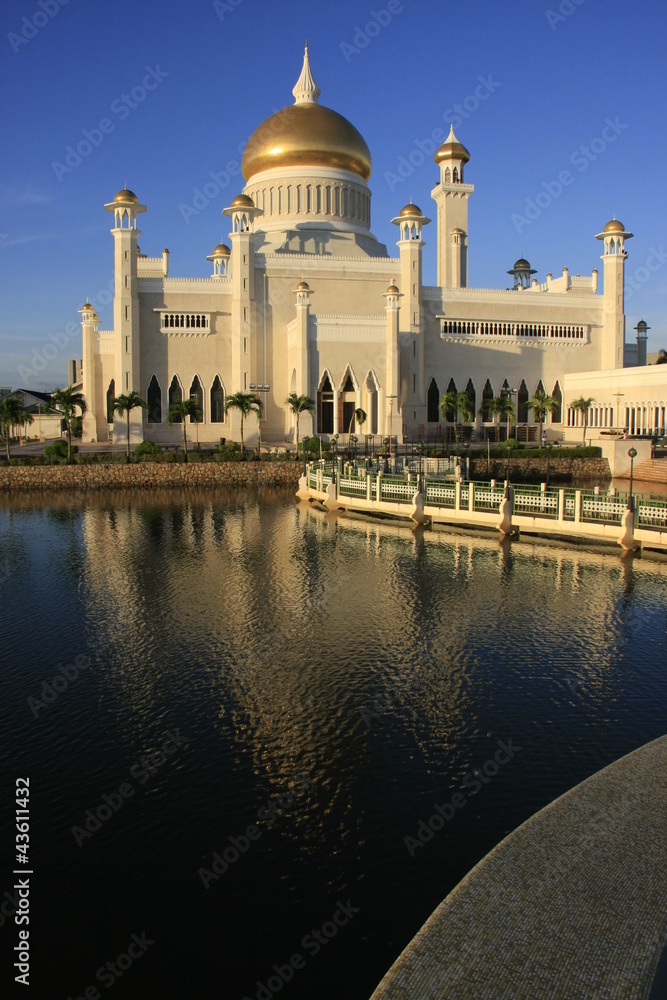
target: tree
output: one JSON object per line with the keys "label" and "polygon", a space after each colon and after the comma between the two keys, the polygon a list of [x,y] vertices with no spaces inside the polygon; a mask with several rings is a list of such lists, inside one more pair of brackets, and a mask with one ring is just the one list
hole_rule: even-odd
{"label": "tree", "polygon": [[51,395],[51,402],[60,412],[66,424],[68,449],[67,450],[67,464],[71,464],[71,452],[72,424],[75,417],[77,407],[81,412],[82,417],[87,409],[87,403],[84,396],[81,392],[75,391],[71,386],[63,389],[56,389]]}
{"label": "tree", "polygon": [[355,421],[355,419],[361,430],[363,425],[367,418],[367,413],[360,407],[355,409],[352,416],[350,420],[348,431],[348,438],[352,433],[352,426]]}
{"label": "tree", "polygon": [[529,400],[527,404],[527,408],[532,410],[534,417],[539,423],[539,439],[540,445],[542,440],[542,432],[543,424],[548,413],[553,413],[558,407],[558,400],[553,396],[546,394],[543,389],[538,389],[533,396]]}
{"label": "tree", "polygon": [[132,410],[138,407],[147,409],[148,405],[136,391],[133,391],[128,394],[122,394],[114,398],[113,403],[113,411],[120,416],[126,415],[127,423],[127,452],[126,459],[128,465],[131,461],[130,448],[130,415]]}
{"label": "tree", "polygon": [[302,395],[292,392],[286,399],[284,405],[288,406],[295,418],[295,437],[297,454],[298,456],[299,438],[299,417],[301,412],[314,412],[315,408],[315,401],[307,395]]}
{"label": "tree", "polygon": [[19,426],[19,444],[22,445],[25,443],[22,439],[21,434],[21,430],[34,422],[33,418],[25,406],[20,406],[19,411],[18,428]]}
{"label": "tree", "polygon": [[591,406],[595,401],[595,399],[591,397],[587,398],[582,396],[572,402],[572,408],[581,412],[583,420],[583,442],[585,446],[586,431],[588,426],[588,413]]}
{"label": "tree", "polygon": [[471,404],[470,398],[467,393],[463,391],[458,392],[448,391],[442,394],[439,405],[442,416],[446,422],[453,419],[455,426],[455,434],[458,447],[460,436],[460,425],[458,421],[458,416],[460,413],[462,422],[471,422],[474,418],[474,411]]}
{"label": "tree", "polygon": [[190,417],[197,423],[201,420],[202,414],[199,404],[199,400],[192,396],[185,400],[179,400],[170,404],[167,416],[167,420],[170,426],[176,423],[182,423],[183,427],[184,462],[188,463],[187,435],[186,418]]}
{"label": "tree", "polygon": [[667,350],[663,349],[659,349],[658,356],[656,362],[657,365],[667,364]]}
{"label": "tree", "polygon": [[227,397],[225,404],[225,410],[226,414],[230,409],[236,409],[240,411],[241,417],[241,444],[242,452],[245,452],[244,441],[244,419],[251,413],[256,413],[259,421],[261,417],[263,409],[261,400],[256,394],[241,392],[237,392]]}
{"label": "tree", "polygon": [[20,420],[21,405],[19,401],[16,397],[8,396],[0,398],[0,428],[5,439],[7,458],[8,462],[10,459],[10,441],[12,428],[18,424]]}
{"label": "tree", "polygon": [[499,421],[501,416],[506,416],[508,424],[508,439],[509,433],[510,420],[514,418],[514,408],[510,394],[502,394],[499,396],[495,396],[485,402],[480,410],[485,420],[492,418],[496,427],[496,441],[499,442]]}

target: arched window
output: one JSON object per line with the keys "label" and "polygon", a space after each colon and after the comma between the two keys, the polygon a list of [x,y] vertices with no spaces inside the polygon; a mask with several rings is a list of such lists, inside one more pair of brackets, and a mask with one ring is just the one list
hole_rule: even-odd
{"label": "arched window", "polygon": [[[170,407],[174,404],[182,401],[182,390],[180,384],[176,375],[174,375],[169,388],[168,398]],[[180,416],[172,422],[180,423]]]}
{"label": "arched window", "polygon": [[557,407],[553,411],[551,415],[551,423],[560,423],[562,420],[562,393],[558,380],[554,387],[552,394],[557,403]]}
{"label": "arched window", "polygon": [[109,384],[106,396],[106,401],[107,423],[111,425],[114,421],[114,413],[113,404],[115,397],[115,381],[113,378]]}
{"label": "arched window", "polygon": [[[189,391],[190,398],[193,398],[197,400],[197,407],[200,412],[199,422],[202,422],[204,418],[204,397],[203,390],[199,378],[195,375]],[[191,423],[195,422],[192,416],[190,416],[189,421]]]}
{"label": "arched window", "polygon": [[334,425],[334,396],[332,384],[327,374],[325,375],[317,394],[317,407],[318,433],[332,434]]}
{"label": "arched window", "polygon": [[489,380],[487,378],[482,394],[482,399],[483,417],[486,422],[492,419],[488,412],[488,405],[494,397],[494,390]]}
{"label": "arched window", "polygon": [[220,423],[224,422],[224,408],[225,402],[224,391],[219,376],[216,375],[210,391],[210,417],[211,423]]}
{"label": "arched window", "polygon": [[435,378],[432,378],[429,385],[427,396],[427,422],[432,423],[438,423],[440,418],[439,401],[440,403],[440,392]]}
{"label": "arched window", "polygon": [[519,423],[527,423],[528,419],[528,408],[527,406],[529,395],[525,380],[522,380],[517,395],[517,419]]}
{"label": "arched window", "polygon": [[469,401],[471,411],[473,415],[473,421],[475,420],[476,404],[476,394],[474,386],[471,379],[469,378],[464,391]]}
{"label": "arched window", "polygon": [[162,423],[162,412],[161,389],[157,379],[155,375],[153,375],[149,384],[147,392],[147,401],[148,405],[147,418],[148,423]]}
{"label": "arched window", "polygon": [[448,393],[452,393],[456,394],[458,390],[457,389],[454,379],[451,377],[446,392]]}

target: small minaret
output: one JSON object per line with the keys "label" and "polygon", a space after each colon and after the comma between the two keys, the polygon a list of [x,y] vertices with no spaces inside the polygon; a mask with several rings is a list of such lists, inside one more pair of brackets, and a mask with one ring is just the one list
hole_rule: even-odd
{"label": "small minaret", "polygon": [[[468,277],[467,242],[468,224],[468,199],[474,190],[474,185],[464,184],[464,167],[471,157],[466,148],[457,140],[452,125],[448,137],[436,152],[434,159],[440,170],[440,182],[430,194],[437,204],[437,284],[442,287],[467,287]],[[454,234],[458,239],[452,240]]]}
{"label": "small minaret", "polygon": [[[290,374],[293,368],[296,372],[295,391],[297,395],[310,395],[309,388],[309,362],[308,343],[310,312],[310,297],[313,293],[308,283],[302,279],[294,290],[296,297],[296,336],[294,353],[290,352],[288,368]],[[299,419],[303,422],[300,428],[305,434],[309,429],[308,420],[312,421],[312,415],[305,411]]]}
{"label": "small minaret", "polygon": [[514,281],[513,289],[518,290],[531,287],[531,277],[538,272],[530,267],[530,263],[524,258],[519,258],[515,263],[513,268],[506,273],[512,276]]}
{"label": "small minaret", "polygon": [[400,427],[400,409],[399,360],[398,345],[400,302],[401,293],[393,280],[383,295],[385,299],[386,327],[386,347],[385,370],[386,398],[381,399],[381,411],[378,416],[381,433],[393,437],[397,435]]}
{"label": "small minaret", "polygon": [[422,230],[431,220],[425,217],[418,206],[411,202],[402,208],[398,216],[390,221],[400,228],[400,239],[397,244],[400,253],[401,275],[401,286],[404,290],[401,306],[401,326],[402,342],[400,366],[405,385],[402,390],[401,403],[413,408],[420,407],[424,398],[424,338],[422,334],[421,294],[422,288],[422,253],[423,249]]}
{"label": "small minaret", "polygon": [[604,266],[603,275],[604,322],[600,364],[603,370],[622,368],[624,363],[625,323],[624,306],[624,271],[627,254],[625,250],[625,241],[634,235],[626,230],[622,223],[614,217],[595,238],[604,242],[604,253],[601,258]]}
{"label": "small minaret", "polygon": [[[232,223],[230,264],[232,284],[231,327],[231,393],[248,391],[251,365],[261,371],[266,359],[253,356],[257,349],[255,342],[256,314],[255,262],[254,245],[254,219],[263,212],[256,208],[252,199],[244,194],[238,194],[228,208],[223,209],[223,215],[231,217]],[[233,434],[240,433],[240,418],[235,410],[231,413]]]}
{"label": "small minaret", "polygon": [[[146,211],[146,206],[139,204],[137,196],[125,187],[116,195],[111,203],[105,205],[105,209],[114,214],[114,226],[112,233],[114,240],[115,269],[114,312],[114,347],[115,357],[114,374],[116,395],[127,394],[135,390],[142,395],[140,363],[139,310],[137,279],[138,239],[141,234],[137,227],[137,215]],[[137,407],[130,414],[130,442],[139,443],[143,438],[143,408]],[[114,440],[123,440],[127,432],[126,418],[115,416],[114,423]]]}
{"label": "small minaret", "polygon": [[645,366],[647,363],[647,346],[648,332],[650,328],[642,318],[634,329],[636,334],[637,346],[637,366]]}
{"label": "small minaret", "polygon": [[[96,337],[98,330],[97,316],[91,303],[87,300],[79,311],[81,315],[82,331],[82,386],[87,405],[87,409],[83,417],[82,430],[82,441],[87,442],[95,442],[101,439],[106,439],[106,434],[98,434],[98,402],[97,385],[95,377],[95,355]],[[101,427],[107,426],[102,422]]]}
{"label": "small minaret", "polygon": [[212,277],[215,278],[227,277],[228,275],[231,252],[230,248],[223,243],[219,243],[214,249],[211,255],[207,256],[207,260],[213,262],[213,272]]}

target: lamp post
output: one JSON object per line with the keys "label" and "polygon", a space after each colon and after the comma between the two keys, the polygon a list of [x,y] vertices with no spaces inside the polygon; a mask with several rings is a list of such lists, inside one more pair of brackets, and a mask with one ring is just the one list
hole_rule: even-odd
{"label": "lamp post", "polygon": [[630,490],[628,499],[627,508],[632,511],[634,510],[633,485],[633,467],[634,459],[637,454],[637,450],[633,447],[631,447],[628,452],[631,461],[630,478]]}
{"label": "lamp post", "polygon": [[307,434],[302,438],[304,461],[304,477],[307,473],[306,452],[306,447],[309,442],[310,438]]}
{"label": "lamp post", "polygon": [[331,441],[332,469],[332,482],[336,483],[337,456],[337,452],[338,444],[336,438],[332,438]]}
{"label": "lamp post", "polygon": [[398,397],[395,395],[391,395],[387,397],[390,402],[389,427],[389,457],[391,463],[392,457],[392,447],[393,425],[393,401]]}
{"label": "lamp post", "polygon": [[548,442],[547,447],[547,465],[546,484],[547,489],[550,484],[550,455],[553,444]]}
{"label": "lamp post", "polygon": [[422,491],[422,463],[424,448],[423,442],[420,440],[417,447],[419,463],[418,484],[418,492],[421,493]]}
{"label": "lamp post", "polygon": [[[250,390],[260,394],[267,394],[270,390],[270,384],[260,384],[250,383],[249,386]],[[261,459],[261,415],[258,418],[258,458]]]}
{"label": "lamp post", "polygon": [[509,496],[510,469],[510,463],[511,447],[508,445],[506,448],[507,461],[506,470],[506,478],[505,497]]}
{"label": "lamp post", "polygon": [[613,394],[616,399],[617,403],[616,422],[616,428],[617,434],[619,430],[620,408],[620,398],[624,396],[624,393],[620,392],[616,392],[618,393]]}

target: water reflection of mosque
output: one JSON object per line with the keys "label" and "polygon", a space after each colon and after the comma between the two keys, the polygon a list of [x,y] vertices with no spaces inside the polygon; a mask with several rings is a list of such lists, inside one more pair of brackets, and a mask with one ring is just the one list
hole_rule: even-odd
{"label": "water reflection of mosque", "polygon": [[[609,677],[619,666],[627,640],[627,611],[637,587],[667,580],[667,563],[650,560],[620,560],[616,552],[596,552],[530,541],[501,545],[493,537],[440,531],[411,531],[399,525],[336,518],[284,500],[279,504],[250,491],[234,495],[192,494],[183,501],[166,494],[150,501],[120,497],[113,507],[89,501],[82,513],[86,564],[84,587],[96,628],[91,640],[105,649],[110,696],[116,698],[120,724],[130,726],[135,709],[163,718],[166,698],[197,699],[206,691],[217,726],[251,749],[256,775],[277,788],[326,759],[335,797],[344,797],[349,776],[368,767],[373,728],[364,721],[379,707],[383,726],[400,720],[402,737],[417,745],[428,767],[446,750],[452,773],[465,773],[475,762],[460,757],[461,734],[493,726],[495,679],[488,670],[494,655],[504,657],[507,684],[519,678],[560,685],[559,698],[571,697],[573,687],[584,684],[589,696],[604,701]],[[522,650],[532,649],[532,661],[514,662],[511,650],[520,634]]]}

